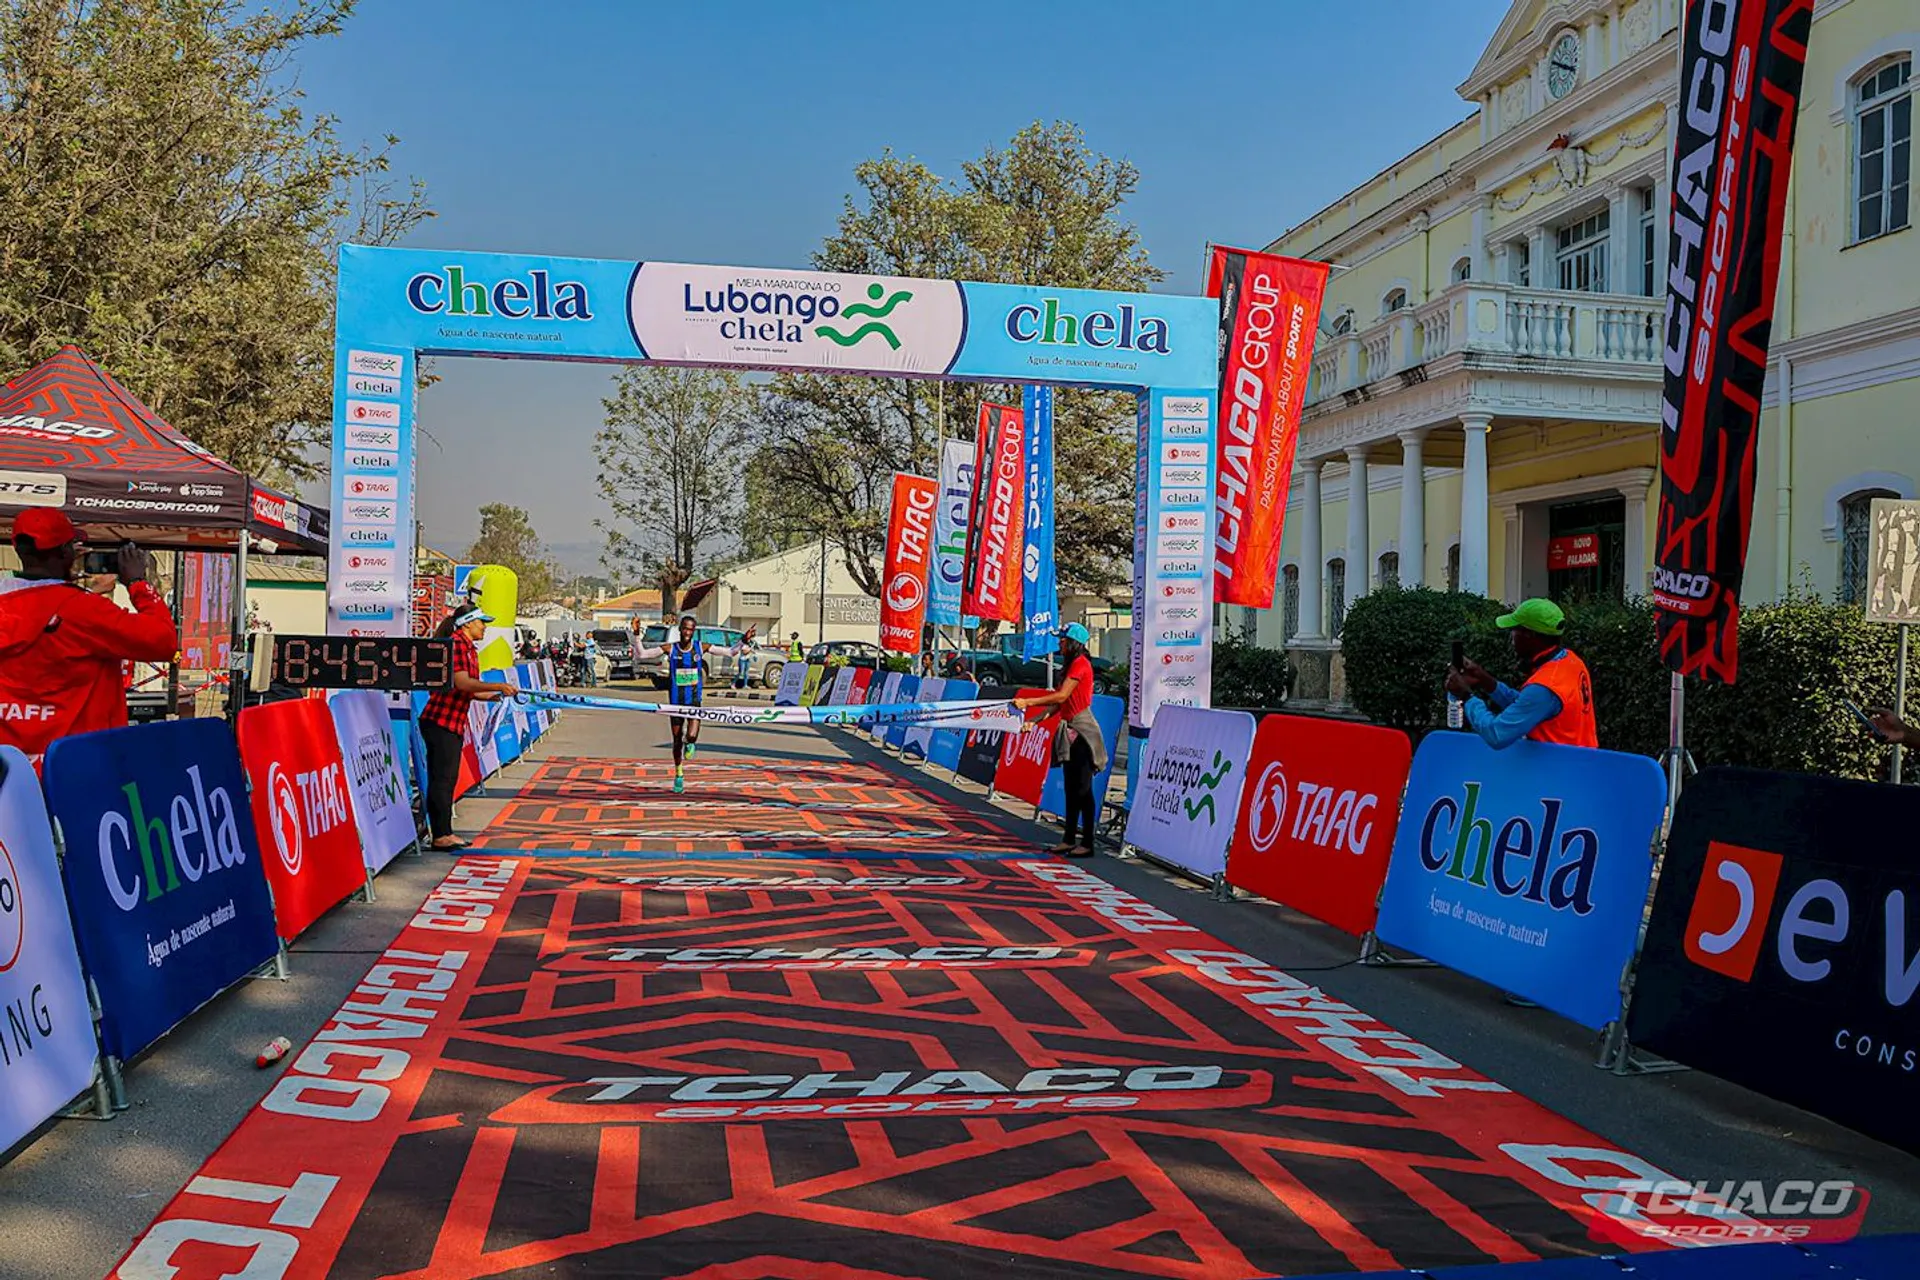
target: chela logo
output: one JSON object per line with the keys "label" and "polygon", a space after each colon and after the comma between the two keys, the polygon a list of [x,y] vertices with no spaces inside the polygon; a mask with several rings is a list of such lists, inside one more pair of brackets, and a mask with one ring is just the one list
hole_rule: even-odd
{"label": "chela logo", "polygon": [[11,854],[4,841],[0,841],[0,973],[6,973],[17,962],[23,946],[24,936],[24,907],[17,869]]}
{"label": "chela logo", "polygon": [[276,761],[270,767],[267,785],[271,832],[279,857],[289,875],[296,876],[301,872],[304,860],[303,820],[300,812],[297,791],[293,780]]}
{"label": "chela logo", "polygon": [[1284,828],[1289,786],[1283,767],[1278,761],[1267,764],[1256,781],[1249,816],[1249,838],[1255,850],[1264,854],[1270,850]]}
{"label": "chela logo", "polygon": [[889,609],[899,612],[911,612],[919,606],[925,595],[925,585],[923,580],[911,572],[902,571],[895,574],[888,582],[885,593],[885,604]]}

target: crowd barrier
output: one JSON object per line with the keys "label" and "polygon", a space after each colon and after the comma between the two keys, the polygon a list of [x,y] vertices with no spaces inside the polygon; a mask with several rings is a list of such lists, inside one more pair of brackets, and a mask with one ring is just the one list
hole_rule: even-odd
{"label": "crowd barrier", "polygon": [[[911,761],[925,761],[928,757],[935,729],[930,725],[917,724],[908,727],[900,748],[902,758]],[[919,700],[923,702],[935,702],[949,699],[948,680],[940,677],[922,677],[919,687]],[[853,701],[861,701],[857,688]]]}
{"label": "crowd barrier", "polygon": [[1209,879],[1225,876],[1228,848],[1237,821],[1255,730],[1254,718],[1246,712],[1213,710],[1169,704],[1161,707],[1146,746],[1124,833],[1127,844],[1189,873]]}
{"label": "crowd barrier", "polygon": [[[882,741],[887,748],[898,751],[903,748],[909,727],[905,722],[892,720],[876,726],[876,730],[883,730]],[[918,700],[921,678],[910,674],[898,674],[897,684],[889,680],[894,689],[894,700],[910,703]]]}
{"label": "crowd barrier", "polygon": [[1767,771],[1713,768],[1687,783],[1675,812],[1626,1021],[1630,1042],[1824,1116],[1911,1152],[1920,1152],[1920,1004],[1920,875],[1909,842],[1920,828],[1920,792],[1914,788]]}
{"label": "crowd barrier", "polygon": [[81,966],[47,810],[29,760],[16,748],[0,746],[0,1061],[5,1087],[0,1089],[0,1153],[16,1143],[101,1080],[93,1012]]}
{"label": "crowd barrier", "polygon": [[[1125,719],[1125,699],[1109,695],[1096,695],[1092,702],[1091,711],[1100,728],[1106,749],[1106,767],[1096,774],[1093,780],[1093,789],[1096,821],[1103,809],[1117,754],[1118,739]],[[1060,817],[1065,815],[1063,778],[1060,770],[1050,768],[1046,773],[1038,807],[1042,813]]]}
{"label": "crowd barrier", "polygon": [[400,762],[400,734],[407,731],[406,721],[391,718],[385,696],[373,690],[338,691],[327,703],[347,767],[347,784],[361,838],[363,863],[370,874],[379,872],[399,853],[417,844],[418,830],[405,773]]}
{"label": "crowd barrier", "polygon": [[783,665],[781,680],[776,690],[773,701],[775,705],[798,706],[803,692],[809,669],[803,662],[790,660]]}
{"label": "crowd barrier", "polygon": [[815,705],[818,700],[823,681],[825,666],[818,664],[809,664],[806,670],[797,705],[809,707]]}
{"label": "crowd barrier", "polygon": [[238,747],[251,794],[252,813],[262,848],[262,866],[272,893],[274,916],[280,940],[290,943],[320,917],[370,881],[348,790],[346,765],[334,721],[323,699],[305,698],[248,707],[238,717]]}
{"label": "crowd barrier", "polygon": [[[951,773],[957,774],[963,745],[968,736],[965,731],[953,729],[936,729],[931,733],[927,750],[926,761],[929,765],[946,769]],[[975,682],[948,677],[944,682],[943,699],[951,701],[971,700],[983,696],[979,685]]]}
{"label": "crowd barrier", "polygon": [[858,669],[850,666],[842,666],[836,671],[826,696],[822,701],[824,705],[849,705],[851,692],[855,674]]}
{"label": "crowd barrier", "polygon": [[[1008,796],[1037,808],[1051,764],[1052,731],[1040,722],[1029,721],[1018,732],[1000,734],[1000,749],[992,785],[995,794]],[[1024,697],[1043,693],[1040,689],[1022,687],[1014,690],[1014,696]]]}
{"label": "crowd barrier", "polygon": [[1275,714],[1262,718],[1254,734],[1241,807],[1226,868],[1227,883],[1277,901],[1359,937],[1373,930],[1412,759],[1406,734],[1370,725]]}
{"label": "crowd barrier", "polygon": [[[994,787],[1001,751],[1001,733],[969,730],[963,734],[955,769],[957,776],[990,789]],[[1014,687],[996,684],[981,684],[978,691],[981,699],[998,700],[1014,697],[1017,691]]]}

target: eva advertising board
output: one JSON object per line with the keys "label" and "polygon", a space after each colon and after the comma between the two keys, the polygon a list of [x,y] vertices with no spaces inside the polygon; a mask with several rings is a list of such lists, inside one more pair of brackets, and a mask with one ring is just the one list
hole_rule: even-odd
{"label": "eva advertising board", "polygon": [[1229,883],[1296,909],[1359,937],[1373,928],[1379,891],[1385,879],[1411,760],[1411,746],[1405,733],[1370,725],[1276,714],[1261,719],[1255,735],[1242,805],[1226,870]]}
{"label": "eva advertising board", "polygon": [[136,1054],[227,987],[274,957],[277,950],[273,912],[240,759],[232,732],[223,721],[203,718],[148,724],[58,739],[48,749],[43,780],[50,809],[65,838],[64,878],[83,966],[95,985],[101,1006],[100,1037],[105,1051],[124,1060]]}
{"label": "eva advertising board", "polygon": [[782,666],[781,678],[773,700],[775,706],[801,706],[801,699],[809,668],[803,662],[789,661]]}
{"label": "eva advertising board", "polygon": [[273,892],[274,912],[280,938],[290,942],[328,910],[365,884],[367,873],[354,817],[345,764],[330,712],[322,699],[298,699],[245,708],[237,719],[240,753],[252,791],[252,811],[262,846],[262,863]]}
{"label": "eva advertising board", "polygon": [[[996,731],[967,730],[964,734],[957,760],[956,771],[961,778],[992,788],[996,778],[1003,734]],[[994,684],[979,685],[976,697],[986,700],[1000,700],[1013,697],[1018,690],[1010,686]]]}
{"label": "eva advertising board", "polygon": [[1619,1018],[1621,976],[1634,948],[1652,873],[1651,845],[1665,812],[1666,780],[1656,762],[1644,756],[1524,741],[1496,752],[1473,734],[1436,731],[1424,739],[1414,757],[1376,926],[1378,938],[1499,987],[1595,1029]]}
{"label": "eva advertising board", "polygon": [[[1058,720],[1029,720],[1018,733],[1001,734],[1000,752],[993,783],[994,793],[1012,797],[1037,807],[1052,763],[1052,741]],[[1035,696],[1047,691],[1033,688],[1018,688],[1013,696]]]}
{"label": "eva advertising board", "polygon": [[[954,729],[936,729],[931,733],[927,753],[927,763],[958,772],[962,748],[969,734],[965,731]],[[949,677],[944,682],[941,693],[943,699],[949,701],[969,701],[980,697],[979,686],[973,682]]]}
{"label": "eva advertising board", "polygon": [[[1096,694],[1092,701],[1091,711],[1100,728],[1106,747],[1106,767],[1096,774],[1092,782],[1096,821],[1104,805],[1109,783],[1117,756],[1117,743],[1125,718],[1125,700],[1116,696]],[[1062,772],[1048,771],[1039,802],[1041,812],[1061,817],[1065,816],[1064,783]]]}
{"label": "eva advertising board", "polygon": [[1237,817],[1255,730],[1255,719],[1246,712],[1213,710],[1168,703],[1161,707],[1147,742],[1125,834],[1126,843],[1196,875],[1211,877],[1225,871],[1227,849]]}
{"label": "eva advertising board", "polygon": [[[918,699],[921,680],[918,676],[902,674],[889,702],[912,703]],[[897,751],[903,747],[909,726],[900,719],[885,721],[881,727],[885,729],[884,746]]]}
{"label": "eva advertising board", "polygon": [[[926,760],[935,731],[930,725],[916,724],[908,728],[902,742],[901,751],[903,759],[916,760]],[[946,700],[948,680],[940,677],[922,677],[919,688],[919,700],[928,703]]]}
{"label": "eva advertising board", "polygon": [[373,690],[347,690],[333,695],[328,704],[346,769],[346,775],[365,866],[376,873],[416,840],[416,826],[407,783],[384,696]]}
{"label": "eva advertising board", "polygon": [[1914,789],[1803,774],[1714,768],[1689,781],[1677,806],[1628,1014],[1629,1038],[1655,1052],[1820,1114],[1912,1152],[1920,1152],[1920,974],[1920,869],[1912,859],[1911,834],[1920,828],[1920,796]]}
{"label": "eva advertising board", "polygon": [[46,808],[31,762],[16,748],[0,745],[0,1050],[0,1146],[1,1152],[20,1140],[91,1085],[97,1054],[91,1013]]}

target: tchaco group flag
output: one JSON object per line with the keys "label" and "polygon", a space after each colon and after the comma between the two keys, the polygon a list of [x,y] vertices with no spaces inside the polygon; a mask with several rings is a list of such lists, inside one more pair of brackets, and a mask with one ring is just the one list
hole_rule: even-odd
{"label": "tchaco group flag", "polygon": [[939,493],[935,479],[902,473],[894,473],[888,535],[882,584],[880,639],[881,648],[906,653],[918,653],[926,611],[929,574],[934,555],[934,525]]}
{"label": "tchaco group flag", "polygon": [[1754,459],[1797,111],[1814,0],[1698,0],[1687,7],[1673,168],[1661,447],[1661,488],[1652,594],[1662,659],[1675,671],[1730,683],[1737,676],[1737,618],[1754,489]]}
{"label": "tchaco group flag", "polygon": [[1271,608],[1298,430],[1329,266],[1325,264],[1215,246],[1210,258],[1207,294],[1221,299],[1220,342],[1222,357],[1217,440],[1215,601]]}
{"label": "tchaco group flag", "polygon": [[980,408],[976,445],[976,477],[963,582],[962,612],[977,618],[1016,622],[1020,619],[1026,469],[1024,420],[1021,408],[984,402]]}

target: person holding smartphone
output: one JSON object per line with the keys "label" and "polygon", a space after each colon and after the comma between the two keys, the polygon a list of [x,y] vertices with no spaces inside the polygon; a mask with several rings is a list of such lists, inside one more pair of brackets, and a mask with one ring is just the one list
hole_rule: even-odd
{"label": "person holding smartphone", "polygon": [[84,584],[77,579],[83,545],[81,535],[65,514],[53,508],[30,508],[15,518],[12,542],[22,567],[13,578],[0,582],[0,742],[17,747],[39,768],[47,748],[60,737],[127,725],[128,713],[123,662],[170,662],[179,647],[178,629],[166,604],[148,582],[152,557],[128,542],[111,555],[115,580],[127,590],[131,610],[98,591],[97,571]]}
{"label": "person holding smartphone", "polygon": [[1874,707],[1865,712],[1864,717],[1873,731],[1884,741],[1890,744],[1911,746],[1920,741],[1920,733],[1900,718],[1890,707]]}
{"label": "person holding smartphone", "polygon": [[1495,622],[1512,633],[1514,649],[1528,677],[1518,691],[1506,685],[1464,656],[1450,670],[1445,683],[1448,692],[1462,701],[1466,726],[1497,751],[1523,739],[1592,748],[1598,746],[1591,677],[1583,661],[1563,642],[1565,615],[1551,600],[1536,598],[1524,601]]}

